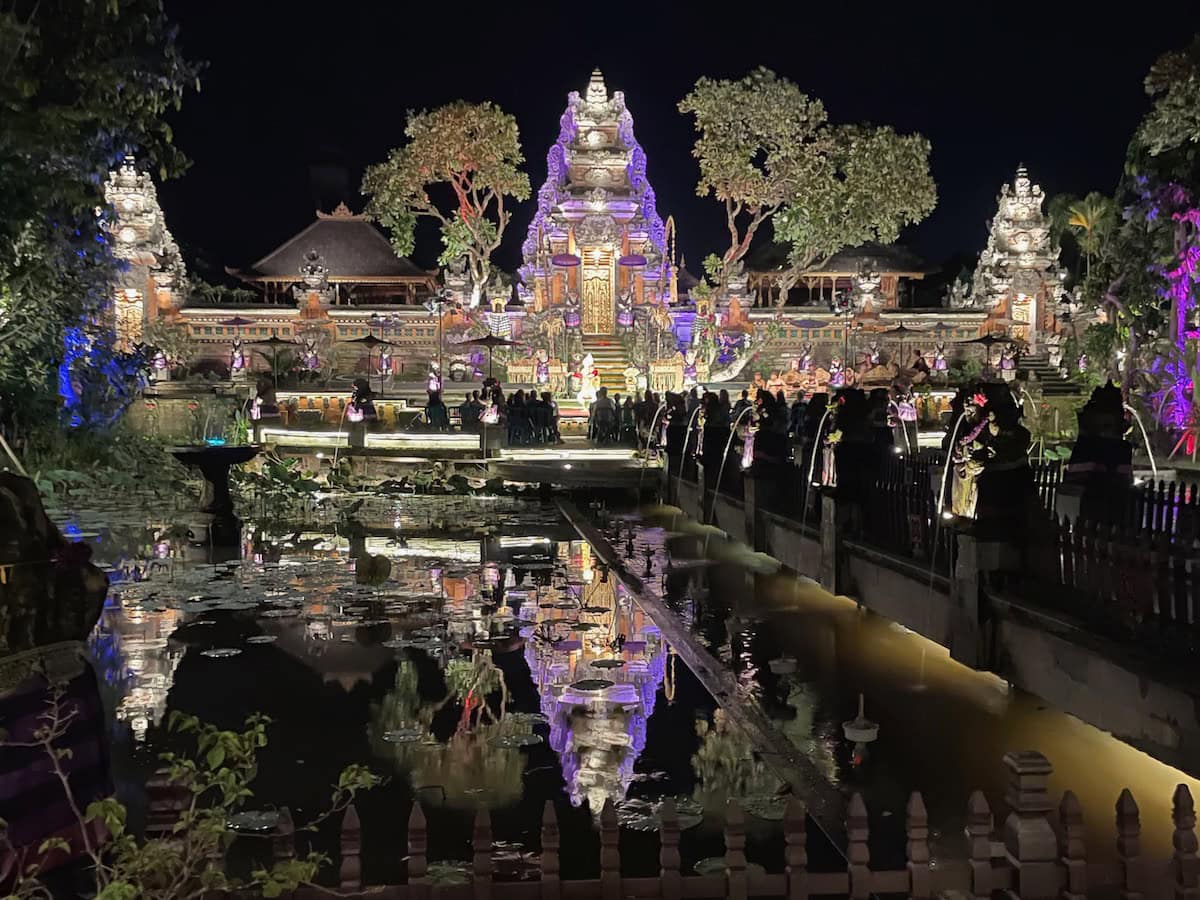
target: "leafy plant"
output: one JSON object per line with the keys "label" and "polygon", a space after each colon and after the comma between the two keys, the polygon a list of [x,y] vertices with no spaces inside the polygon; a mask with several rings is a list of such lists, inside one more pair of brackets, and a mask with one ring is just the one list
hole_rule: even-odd
{"label": "leafy plant", "polygon": [[[71,758],[71,749],[62,745],[79,709],[64,704],[62,686],[53,686],[46,710],[28,745],[0,742],[0,746],[22,746],[42,749],[78,821],[84,855],[89,859],[98,900],[197,900],[215,891],[256,890],[271,898],[313,881],[327,858],[317,852],[254,870],[247,881],[229,878],[221,860],[237,834],[229,829],[229,820],[253,795],[251,785],[257,773],[259,751],[267,745],[268,718],[258,715],[249,716],[242,731],[223,730],[174,710],[167,719],[168,731],[194,737],[194,754],[163,753],[161,757],[168,786],[182,791],[186,799],[170,835],[140,839],[127,830],[127,809],[114,797],[100,799],[80,810],[63,764]],[[359,792],[380,785],[381,779],[362,766],[350,766],[341,773],[327,809],[301,828],[314,831],[321,822],[346,810]],[[36,863],[19,873],[14,893],[18,897],[49,896],[39,881]],[[94,843],[88,825],[102,823],[109,837],[105,844]],[[39,857],[53,849],[68,850],[64,841],[51,839],[39,848]]]}

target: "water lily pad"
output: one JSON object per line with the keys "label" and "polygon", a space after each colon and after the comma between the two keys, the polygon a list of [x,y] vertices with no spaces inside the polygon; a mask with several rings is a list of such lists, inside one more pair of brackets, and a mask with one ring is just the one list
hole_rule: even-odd
{"label": "water lily pad", "polygon": [[606,606],[583,606],[581,611],[588,614],[597,615],[605,614],[611,611],[610,607]]}
{"label": "water lily pad", "polygon": [[385,732],[381,737],[385,742],[399,744],[415,743],[424,739],[427,735],[425,730],[417,726],[404,726]]}
{"label": "water lily pad", "polygon": [[237,648],[212,648],[201,652],[201,655],[210,658],[227,658],[236,656],[241,654],[242,650]]}
{"label": "water lily pad", "polygon": [[274,643],[278,637],[274,635],[264,634],[262,635],[254,635],[247,638],[246,642],[250,644],[267,644]]}
{"label": "water lily pad", "polygon": [[229,830],[251,833],[259,833],[269,831],[276,827],[281,819],[278,812],[271,810],[261,811],[242,811],[230,816],[227,820],[226,825]]}
{"label": "water lily pad", "polygon": [[[710,857],[699,861],[693,866],[696,874],[701,876],[712,875],[721,875],[725,873],[726,865],[724,857]],[[765,871],[761,865],[754,863],[747,863],[745,871],[747,875],[752,877],[765,875]]]}
{"label": "water lily pad", "polygon": [[597,692],[602,691],[614,686],[614,682],[603,679],[585,679],[571,684],[572,689],[582,692]]}
{"label": "water lily pad", "polygon": [[602,669],[615,669],[624,667],[626,663],[624,659],[606,658],[592,661],[591,665],[595,668]]}
{"label": "water lily pad", "polygon": [[523,748],[537,745],[543,742],[543,738],[540,735],[532,733],[520,733],[516,734],[502,735],[492,739],[489,743],[493,746],[501,748]]}

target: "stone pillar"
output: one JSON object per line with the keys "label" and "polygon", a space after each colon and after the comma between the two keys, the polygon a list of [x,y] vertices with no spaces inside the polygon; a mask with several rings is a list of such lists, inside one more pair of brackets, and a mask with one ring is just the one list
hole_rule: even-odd
{"label": "stone pillar", "polygon": [[[764,551],[764,541],[763,530],[758,510],[758,500],[757,496],[759,487],[758,479],[746,473],[743,477],[743,492],[744,524],[747,543],[756,551]],[[762,486],[769,491],[774,486],[768,482]]]}
{"label": "stone pillar", "polygon": [[952,658],[968,666],[977,667],[979,663],[981,638],[979,616],[980,576],[979,544],[973,535],[960,533],[955,536],[958,550],[950,581],[950,595],[951,607],[947,634],[942,642],[948,646]]}
{"label": "stone pillar", "polygon": [[818,580],[823,587],[836,594],[844,590],[848,580],[846,571],[847,555],[842,551],[841,538],[848,520],[848,511],[846,503],[839,505],[832,493],[822,492],[820,500],[821,504],[820,536],[821,548]]}
{"label": "stone pillar", "polygon": [[[707,523],[708,504],[707,499],[707,489],[709,480],[703,463],[698,457],[696,463],[697,474],[696,478],[697,492],[697,509],[695,518],[703,524]],[[716,480],[716,473],[712,474],[712,479]]]}
{"label": "stone pillar", "polygon": [[1006,801],[1011,810],[1005,822],[1004,837],[1006,859],[1013,872],[1009,897],[1013,900],[1055,900],[1059,894],[1058,850],[1056,834],[1048,818],[1052,805],[1047,790],[1047,781],[1052,769],[1050,762],[1041,754],[1035,751],[1008,752],[1003,759],[1008,775]]}

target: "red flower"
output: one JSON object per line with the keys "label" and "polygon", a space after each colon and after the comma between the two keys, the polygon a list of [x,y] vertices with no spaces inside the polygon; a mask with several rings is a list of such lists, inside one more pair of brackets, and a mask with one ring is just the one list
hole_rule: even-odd
{"label": "red flower", "polygon": [[972,399],[974,404],[981,407],[987,404],[987,400],[986,396],[982,393],[975,393]]}

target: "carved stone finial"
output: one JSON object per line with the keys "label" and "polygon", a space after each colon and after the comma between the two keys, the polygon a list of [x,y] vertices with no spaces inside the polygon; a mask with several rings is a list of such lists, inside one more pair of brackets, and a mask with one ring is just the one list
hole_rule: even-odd
{"label": "carved stone finial", "polygon": [[600,104],[608,102],[608,91],[602,74],[599,68],[594,69],[590,79],[585,98],[587,103],[592,104]]}

